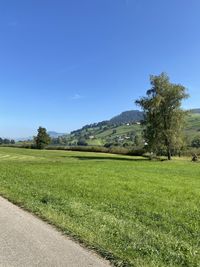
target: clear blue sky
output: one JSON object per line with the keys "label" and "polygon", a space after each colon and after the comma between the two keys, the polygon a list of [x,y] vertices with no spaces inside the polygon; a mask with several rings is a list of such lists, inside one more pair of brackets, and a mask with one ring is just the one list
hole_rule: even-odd
{"label": "clear blue sky", "polygon": [[55,130],[61,132],[67,132],[80,127],[87,123],[95,122],[107,119],[123,111],[135,108],[134,100],[144,95],[149,86],[149,74],[158,74],[165,70],[171,77],[171,81],[181,83],[187,87],[191,96],[184,104],[185,108],[200,107],[200,0],[73,0],[0,0],[0,136],[15,137],[33,135],[39,125],[45,126],[48,130]]}

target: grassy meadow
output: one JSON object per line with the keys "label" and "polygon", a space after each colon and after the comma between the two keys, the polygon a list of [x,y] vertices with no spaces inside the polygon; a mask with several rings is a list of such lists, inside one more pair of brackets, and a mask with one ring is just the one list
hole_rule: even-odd
{"label": "grassy meadow", "polygon": [[0,150],[0,195],[4,196],[21,206],[31,211],[56,226],[64,232],[88,246],[94,249],[109,259],[117,266],[146,266],[150,267],[157,266],[200,266],[200,164],[190,162],[190,159],[176,159],[171,162],[150,161],[145,158],[82,152],[33,150],[14,148],[2,148]]}

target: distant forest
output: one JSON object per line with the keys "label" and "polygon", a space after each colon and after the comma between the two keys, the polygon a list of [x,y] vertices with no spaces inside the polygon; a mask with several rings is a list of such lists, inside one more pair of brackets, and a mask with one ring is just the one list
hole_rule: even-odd
{"label": "distant forest", "polygon": [[5,144],[15,144],[15,140],[14,139],[2,138],[0,136],[0,145]]}

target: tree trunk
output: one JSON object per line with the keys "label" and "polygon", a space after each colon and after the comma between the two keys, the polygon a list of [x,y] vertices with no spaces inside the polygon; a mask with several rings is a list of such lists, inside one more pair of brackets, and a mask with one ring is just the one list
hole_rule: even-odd
{"label": "tree trunk", "polygon": [[168,146],[167,153],[168,160],[171,160],[171,150]]}

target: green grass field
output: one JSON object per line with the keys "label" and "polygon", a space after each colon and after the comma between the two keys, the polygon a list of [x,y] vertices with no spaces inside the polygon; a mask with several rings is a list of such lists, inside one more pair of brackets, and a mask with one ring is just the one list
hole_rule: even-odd
{"label": "green grass field", "polygon": [[189,159],[175,160],[171,162],[148,161],[142,158],[105,154],[57,151],[43,151],[13,148],[0,148],[0,195],[4,196],[50,222],[66,233],[72,236],[111,260],[118,266],[193,266],[200,266],[200,164],[192,163]]}

